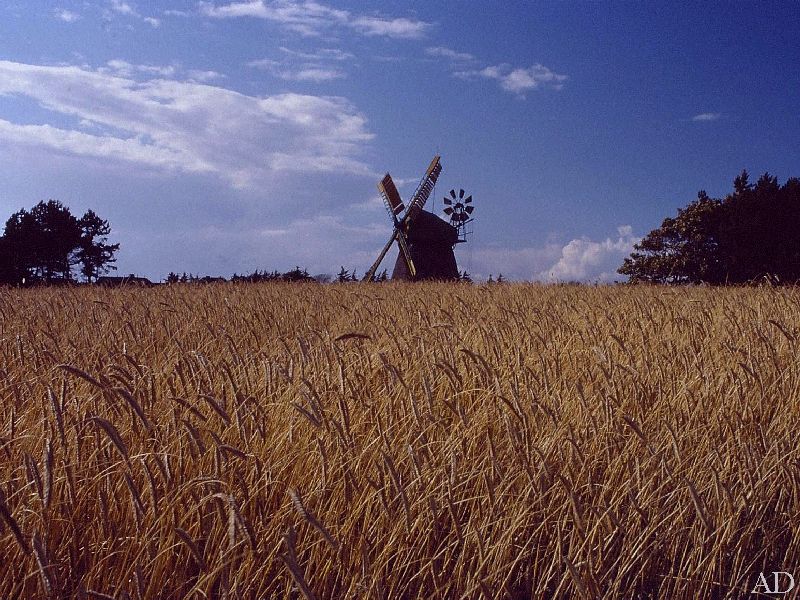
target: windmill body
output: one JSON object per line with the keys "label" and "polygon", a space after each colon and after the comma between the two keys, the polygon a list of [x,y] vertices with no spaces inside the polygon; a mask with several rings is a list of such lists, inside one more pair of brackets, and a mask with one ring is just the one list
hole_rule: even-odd
{"label": "windmill body", "polygon": [[366,273],[364,279],[371,281],[386,254],[396,240],[399,250],[392,276],[392,280],[454,280],[460,278],[453,249],[456,243],[466,241],[466,224],[472,221],[470,215],[473,210],[471,196],[462,202],[464,191],[460,189],[460,197],[456,199],[455,192],[451,190],[455,204],[447,197],[444,201],[447,206],[444,211],[450,218],[449,223],[429,212],[423,210],[423,206],[432,192],[441,171],[440,156],[435,156],[419,184],[407,210],[389,173],[377,185],[393,225],[391,236],[376,260]]}
{"label": "windmill body", "polygon": [[458,241],[458,233],[456,228],[437,216],[427,211],[420,211],[414,221],[413,226],[409,228],[407,239],[408,248],[417,274],[412,277],[402,251],[399,251],[392,275],[392,280],[453,280],[458,279],[459,275],[453,248]]}

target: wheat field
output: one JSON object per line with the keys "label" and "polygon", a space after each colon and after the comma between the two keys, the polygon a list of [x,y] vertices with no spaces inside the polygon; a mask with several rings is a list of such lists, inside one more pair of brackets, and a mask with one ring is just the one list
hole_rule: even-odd
{"label": "wheat field", "polygon": [[800,289],[742,289],[432,284],[214,284],[114,290],[90,288],[0,290],[0,598],[736,598],[749,596],[759,572],[790,571],[799,561],[800,458],[798,444]]}

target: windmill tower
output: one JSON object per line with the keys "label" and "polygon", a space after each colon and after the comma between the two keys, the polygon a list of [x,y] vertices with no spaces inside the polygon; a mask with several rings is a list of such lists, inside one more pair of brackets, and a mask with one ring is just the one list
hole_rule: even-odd
{"label": "windmill tower", "polygon": [[[385,256],[396,240],[399,250],[392,275],[392,280],[456,280],[459,276],[453,248],[455,244],[466,241],[467,226],[472,220],[469,216],[473,210],[465,211],[466,200],[458,207],[446,201],[445,213],[451,217],[449,223],[422,208],[432,192],[442,168],[439,156],[435,156],[421,180],[407,210],[389,173],[377,184],[393,225],[392,234],[376,260],[363,278],[370,282]],[[461,189],[461,199],[464,193]]]}

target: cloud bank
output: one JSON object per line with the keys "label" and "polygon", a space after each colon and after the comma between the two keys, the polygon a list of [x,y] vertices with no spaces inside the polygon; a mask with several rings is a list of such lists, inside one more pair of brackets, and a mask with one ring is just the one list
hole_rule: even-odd
{"label": "cloud bank", "polygon": [[633,249],[634,244],[642,239],[633,235],[631,225],[619,226],[616,239],[609,237],[601,241],[594,241],[587,238],[573,239],[562,247],[558,260],[550,267],[540,272],[536,278],[547,281],[590,281],[609,282],[623,279],[616,271]]}
{"label": "cloud bank", "polygon": [[288,93],[262,97],[252,96],[194,80],[177,80],[174,68],[130,64],[123,61],[111,61],[104,67],[96,70],[74,66],[40,66],[0,60],[0,94],[28,98],[56,115],[44,123],[21,123],[0,119],[0,139],[5,143],[35,146],[72,155],[122,161],[152,168],[213,174],[238,187],[254,186],[278,171],[313,172],[339,172],[361,175],[375,175],[359,157],[365,144],[374,137],[366,128],[366,119],[346,98]]}
{"label": "cloud bank", "polygon": [[472,271],[478,281],[486,279],[490,273],[496,278],[501,272],[505,278],[516,280],[533,280],[547,282],[568,282],[573,281],[606,283],[625,279],[615,272],[633,249],[633,245],[641,239],[633,234],[631,226],[625,225],[617,228],[617,234],[598,241],[584,237],[572,239],[565,244],[550,242],[538,247],[507,248],[495,247],[476,248],[472,255]]}

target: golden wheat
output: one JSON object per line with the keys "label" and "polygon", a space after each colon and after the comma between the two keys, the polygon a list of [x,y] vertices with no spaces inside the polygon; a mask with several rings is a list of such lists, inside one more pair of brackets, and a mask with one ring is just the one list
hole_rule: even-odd
{"label": "golden wheat", "polygon": [[739,597],[749,594],[760,572],[789,571],[799,562],[800,459],[798,455],[800,290],[510,285],[216,285],[107,290],[88,287],[0,291],[0,598],[89,596],[143,599],[188,597],[367,598]]}

